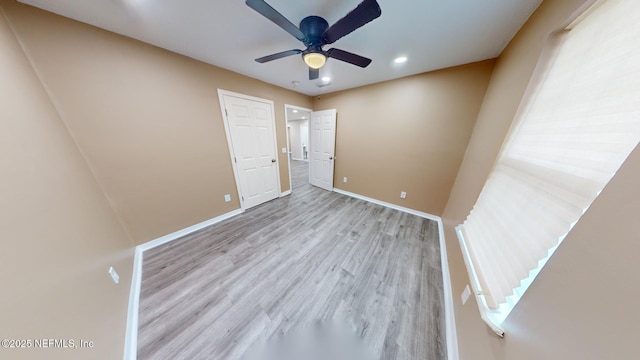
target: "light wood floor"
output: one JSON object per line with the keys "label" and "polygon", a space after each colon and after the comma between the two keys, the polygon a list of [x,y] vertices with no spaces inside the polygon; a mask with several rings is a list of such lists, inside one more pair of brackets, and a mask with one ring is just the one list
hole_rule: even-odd
{"label": "light wood floor", "polygon": [[235,217],[144,253],[142,283],[139,313],[138,359],[240,359],[259,344],[268,344],[315,324],[331,321],[345,325],[375,359],[445,360],[446,356],[442,279],[437,224],[433,221],[310,186],[307,182],[307,162],[292,161],[293,194],[258,206]]}

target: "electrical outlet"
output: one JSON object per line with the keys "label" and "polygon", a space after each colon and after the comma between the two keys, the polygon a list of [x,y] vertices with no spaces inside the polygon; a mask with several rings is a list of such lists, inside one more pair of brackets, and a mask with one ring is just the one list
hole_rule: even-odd
{"label": "electrical outlet", "polygon": [[348,181],[347,177],[343,177],[343,183],[347,183]]}
{"label": "electrical outlet", "polygon": [[118,274],[112,266],[111,265],[108,272],[115,284],[118,284],[119,282],[119,276]]}
{"label": "electrical outlet", "polygon": [[466,286],[462,294],[461,293],[462,304],[464,305],[468,300],[470,296],[471,292],[469,286],[470,285],[466,285]]}
{"label": "electrical outlet", "polygon": [[400,198],[405,199],[407,195],[407,193],[403,191],[402,191],[400,195]]}
{"label": "electrical outlet", "polygon": [[226,194],[225,196],[224,194],[224,198],[225,202],[229,202],[231,201],[231,197],[230,194]]}
{"label": "electrical outlet", "polygon": [[285,147],[284,146],[281,150],[282,153],[287,153],[287,148]]}

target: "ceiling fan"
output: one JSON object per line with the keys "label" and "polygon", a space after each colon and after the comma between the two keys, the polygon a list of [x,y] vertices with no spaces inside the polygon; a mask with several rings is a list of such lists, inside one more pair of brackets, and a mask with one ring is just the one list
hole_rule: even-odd
{"label": "ceiling fan", "polygon": [[381,9],[376,0],[365,0],[345,16],[330,27],[324,18],[317,16],[311,16],[305,17],[298,28],[281,14],[263,0],[246,0],[247,5],[270,20],[296,38],[306,46],[306,50],[293,49],[254,59],[259,63],[263,63],[293,55],[302,54],[303,60],[309,67],[309,81],[319,78],[319,70],[326,62],[327,58],[333,58],[364,68],[368,66],[372,60],[340,49],[332,48],[326,51],[321,48],[325,45],[330,44],[377,18],[381,15]]}

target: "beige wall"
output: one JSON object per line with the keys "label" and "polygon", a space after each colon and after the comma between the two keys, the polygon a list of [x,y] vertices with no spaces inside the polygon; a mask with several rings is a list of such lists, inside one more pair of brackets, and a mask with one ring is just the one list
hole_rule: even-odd
{"label": "beige wall", "polygon": [[[494,60],[482,62],[431,72],[345,91],[315,97],[313,108],[317,110],[336,108],[338,112],[337,121],[335,176],[334,181],[337,188],[436,215],[442,213],[454,181],[492,72]],[[400,199],[400,191],[407,191],[407,199]],[[343,177],[348,177],[348,182],[343,184]]]}
{"label": "beige wall", "polygon": [[[279,149],[286,147],[284,103],[311,108],[310,97],[280,88],[124,37],[8,0],[1,0],[8,16],[62,117],[96,175],[99,182],[136,243],[139,244],[240,208],[217,93],[218,88],[271,100],[275,102],[276,130]],[[290,189],[287,156],[278,151],[282,192]],[[232,194],[232,202],[224,203],[224,194]]]}
{"label": "beige wall", "polygon": [[473,206],[498,152],[548,35],[562,26],[582,4],[583,0],[546,0],[510,44],[498,60],[468,147],[448,203],[443,215],[455,304],[455,311],[461,360],[485,360],[572,359],[589,360],[638,358],[634,348],[640,335],[640,242],[634,225],[640,212],[640,197],[635,189],[640,175],[640,149],[636,149],[626,163],[568,236],[504,324],[506,335],[502,341],[490,332],[480,319],[474,298],[462,307],[459,296],[468,282],[466,271],[453,227],[462,222]]}
{"label": "beige wall", "polygon": [[[94,349],[0,349],[0,359],[120,359],[123,353],[126,315],[132,265],[133,246],[111,208],[20,47],[0,9],[0,134],[0,162],[2,169],[0,184],[0,228],[2,232],[0,243],[0,276],[2,283],[0,298],[0,334],[2,339],[69,339],[94,341]],[[106,273],[110,265],[114,266],[121,276],[121,284],[115,285]]]}

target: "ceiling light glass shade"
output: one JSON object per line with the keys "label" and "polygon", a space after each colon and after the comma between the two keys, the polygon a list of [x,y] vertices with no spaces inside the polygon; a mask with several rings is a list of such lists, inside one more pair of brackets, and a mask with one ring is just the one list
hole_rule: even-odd
{"label": "ceiling light glass shade", "polygon": [[322,67],[326,62],[326,56],[321,53],[311,52],[304,55],[303,58],[306,64],[310,67],[314,69],[318,69]]}

